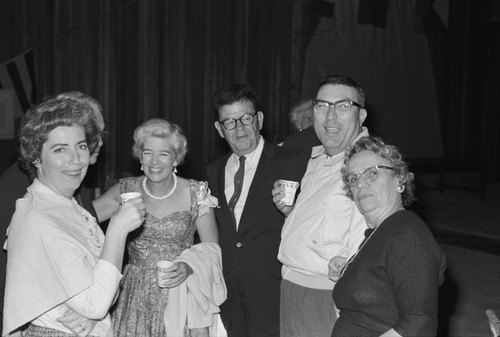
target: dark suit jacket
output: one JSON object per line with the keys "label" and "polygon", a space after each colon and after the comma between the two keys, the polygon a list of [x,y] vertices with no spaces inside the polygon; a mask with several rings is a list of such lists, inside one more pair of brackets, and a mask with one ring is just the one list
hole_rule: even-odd
{"label": "dark suit jacket", "polygon": [[266,331],[279,333],[279,308],[281,273],[281,265],[277,257],[284,217],[276,207],[272,200],[272,191],[274,182],[279,179],[291,180],[300,182],[307,166],[309,155],[305,152],[289,148],[284,148],[265,142],[263,151],[254,177],[252,181],[237,231],[235,229],[224,192],[225,178],[225,167],[231,153],[220,158],[209,165],[207,169],[208,180],[212,194],[218,198],[220,208],[214,209],[219,231],[219,241],[222,251],[223,272],[228,290],[228,298],[221,308],[221,317],[224,324],[228,327],[233,299],[236,295],[233,274],[240,273],[243,287],[250,307],[261,327]]}
{"label": "dark suit jacket", "polygon": [[308,151],[311,151],[312,147],[316,146],[321,145],[321,143],[318,138],[315,131],[313,126],[306,129],[292,134],[287,137],[283,142],[283,146],[287,147],[291,147]]}

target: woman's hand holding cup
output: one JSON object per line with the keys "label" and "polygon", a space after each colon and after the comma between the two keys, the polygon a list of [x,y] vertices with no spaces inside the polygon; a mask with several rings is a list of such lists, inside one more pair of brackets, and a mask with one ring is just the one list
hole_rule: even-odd
{"label": "woman's hand holding cup", "polygon": [[159,261],[156,263],[157,269],[157,276],[158,286],[162,288],[173,288],[179,285],[187,279],[187,277],[193,273],[192,269],[187,263],[183,262],[176,262],[174,263],[170,261]]}
{"label": "woman's hand holding cup", "polygon": [[121,200],[123,204],[118,209],[111,219],[110,224],[108,228],[112,226],[115,223],[121,230],[125,230],[127,233],[132,231],[138,228],[142,223],[144,219],[145,213],[145,204],[142,198],[140,193],[137,192],[134,196],[132,193],[125,193],[120,195]]}

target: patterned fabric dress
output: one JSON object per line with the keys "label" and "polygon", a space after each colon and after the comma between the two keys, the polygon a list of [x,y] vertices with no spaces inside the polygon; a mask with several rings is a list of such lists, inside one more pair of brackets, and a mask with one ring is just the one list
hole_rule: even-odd
{"label": "patterned fabric dress", "polygon": [[[168,298],[169,289],[157,287],[156,262],[162,260],[173,260],[184,250],[190,248],[193,244],[197,218],[207,213],[210,207],[217,207],[217,199],[211,195],[207,183],[190,180],[191,210],[174,212],[160,219],[146,212],[144,224],[129,235],[127,244],[128,262],[123,271],[123,278],[121,282],[119,298],[112,311],[114,337],[166,337],[163,318]],[[143,192],[133,178],[120,179],[120,193],[131,192]],[[184,336],[208,336],[208,328],[191,330],[185,329]]]}

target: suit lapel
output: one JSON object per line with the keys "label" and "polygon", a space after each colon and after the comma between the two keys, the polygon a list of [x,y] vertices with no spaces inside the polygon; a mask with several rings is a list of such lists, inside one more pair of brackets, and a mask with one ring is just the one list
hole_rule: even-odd
{"label": "suit lapel", "polygon": [[227,204],[228,206],[228,202],[225,195],[225,169],[229,156],[228,156],[224,159],[226,160],[221,161],[221,167],[219,167],[218,172],[219,174],[217,178],[218,184],[217,182],[219,192],[219,196],[221,204],[222,209],[228,209]]}
{"label": "suit lapel", "polygon": [[231,153],[228,153],[225,157],[218,161],[215,169],[216,175],[215,180],[216,178],[214,189],[214,194],[218,196],[220,209],[218,211],[221,216],[220,226],[221,225],[229,226],[231,231],[235,232],[232,217],[230,213],[228,205],[228,201],[225,195],[225,168],[228,160],[229,160]]}
{"label": "suit lapel", "polygon": [[249,224],[243,220],[246,218],[252,218],[246,215],[248,214],[253,214],[253,212],[257,212],[252,208],[256,207],[258,208],[260,204],[259,199],[258,191],[264,180],[271,168],[272,159],[275,153],[273,145],[266,141],[260,158],[258,164],[257,168],[250,187],[249,192],[246,199],[241,218],[238,231],[242,231]]}

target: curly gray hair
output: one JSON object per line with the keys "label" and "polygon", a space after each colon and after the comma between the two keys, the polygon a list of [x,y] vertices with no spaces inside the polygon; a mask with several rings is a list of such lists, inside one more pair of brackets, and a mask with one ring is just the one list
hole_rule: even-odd
{"label": "curly gray hair", "polygon": [[398,148],[392,145],[388,145],[383,142],[381,138],[374,136],[367,136],[361,138],[345,150],[345,155],[344,164],[341,170],[342,178],[344,182],[344,189],[351,200],[353,196],[350,188],[347,184],[347,165],[350,159],[356,154],[363,151],[368,150],[389,161],[391,166],[397,169],[393,172],[398,178],[400,185],[405,187],[402,193],[402,201],[404,206],[408,206],[417,200],[415,193],[414,174],[409,171],[408,164],[403,159],[403,157]]}

